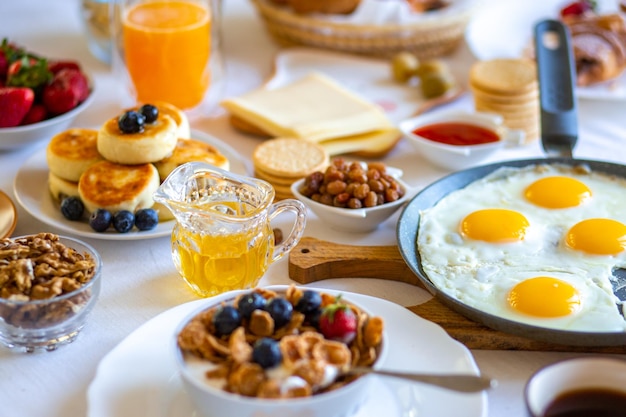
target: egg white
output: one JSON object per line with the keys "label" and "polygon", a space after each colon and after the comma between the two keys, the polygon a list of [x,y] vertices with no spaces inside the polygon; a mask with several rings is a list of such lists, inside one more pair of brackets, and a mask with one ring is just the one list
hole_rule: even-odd
{"label": "egg white", "polygon": [[[590,255],[567,247],[564,242],[565,234],[573,225],[587,218],[610,218],[626,224],[626,206],[622,204],[626,181],[620,178],[565,166],[551,165],[536,165],[522,168],[503,168],[448,195],[431,208],[421,213],[417,243],[423,269],[433,284],[449,295],[472,307],[508,319],[544,327],[581,331],[625,331],[626,322],[616,306],[619,302],[612,292],[612,267],[626,267],[626,251],[614,256]],[[582,298],[582,306],[579,312],[557,319],[548,319],[525,315],[511,308],[507,301],[507,294],[517,283],[534,276],[552,276],[568,282],[578,290]],[[469,239],[461,235],[459,225],[462,219],[471,212],[488,208],[503,208],[516,211],[524,215],[530,223],[525,239],[518,242],[498,244]],[[556,175],[566,175],[583,181],[592,192],[592,197],[579,206],[563,209],[547,209],[535,205],[524,198],[524,191],[528,185],[541,178]]]}

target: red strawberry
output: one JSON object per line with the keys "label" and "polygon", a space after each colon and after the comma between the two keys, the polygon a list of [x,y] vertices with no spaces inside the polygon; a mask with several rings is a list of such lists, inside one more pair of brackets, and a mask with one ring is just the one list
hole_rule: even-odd
{"label": "red strawberry", "polygon": [[79,104],[86,99],[89,94],[89,88],[87,79],[83,73],[74,69],[64,68],[55,74],[51,83],[44,88],[42,96],[43,103],[47,110],[52,114],[62,114],[74,108]]}
{"label": "red strawberry", "polygon": [[25,115],[20,124],[24,125],[36,123],[46,119],[48,113],[45,107],[41,104],[33,104],[27,114]]}
{"label": "red strawberry", "polygon": [[58,73],[60,70],[68,68],[71,69],[80,71],[81,69],[79,63],[75,61],[65,60],[63,61],[52,61],[48,62],[48,69],[54,74]]}
{"label": "red strawberry", "polygon": [[7,38],[4,38],[0,46],[0,77],[4,80],[7,76],[9,65],[13,62],[19,59],[24,53],[24,51],[13,44],[9,43]]}
{"label": "red strawberry", "polygon": [[9,63],[8,59],[3,51],[0,51],[0,79],[4,80],[6,76],[8,71]]}
{"label": "red strawberry", "polygon": [[572,16],[581,16],[587,13],[592,13],[596,10],[596,5],[595,1],[591,0],[577,0],[572,2],[561,8],[560,13],[561,17]]}
{"label": "red strawberry", "polygon": [[36,88],[44,85],[48,83],[52,77],[52,73],[48,69],[47,61],[41,58],[37,58],[30,56],[25,56],[11,63],[8,68],[6,85],[10,86]]}
{"label": "red strawberry", "polygon": [[319,321],[319,327],[320,331],[327,339],[339,341],[348,344],[355,338],[357,327],[357,318],[352,309],[341,300],[341,296],[337,296],[336,302],[323,308]]}
{"label": "red strawberry", "polygon": [[0,89],[0,127],[11,127],[18,126],[33,105],[34,99],[34,93],[32,89],[20,87],[4,87]]}

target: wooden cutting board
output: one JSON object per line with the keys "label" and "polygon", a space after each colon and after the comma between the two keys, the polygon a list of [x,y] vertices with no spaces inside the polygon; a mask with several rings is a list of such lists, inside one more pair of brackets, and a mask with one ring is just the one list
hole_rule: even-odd
{"label": "wooden cutting board", "polygon": [[[405,263],[397,246],[359,246],[338,244],[304,236],[289,253],[289,277],[300,284],[307,284],[331,278],[376,278],[407,283],[425,288],[421,281]],[[433,298],[422,304],[408,307],[408,309],[423,318],[438,324],[452,337],[472,349],[515,350],[585,352],[602,353],[626,353],[626,346],[589,347],[585,346],[572,346],[549,343],[535,340],[494,330],[468,319]]]}

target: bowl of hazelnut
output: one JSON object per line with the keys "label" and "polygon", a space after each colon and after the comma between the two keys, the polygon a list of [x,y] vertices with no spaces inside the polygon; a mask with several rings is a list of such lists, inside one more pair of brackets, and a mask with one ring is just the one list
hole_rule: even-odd
{"label": "bowl of hazelnut", "polygon": [[384,361],[385,337],[383,320],[341,295],[292,285],[260,288],[232,292],[208,299],[206,304],[182,321],[174,335],[174,349],[177,365],[185,388],[196,408],[203,417],[218,417],[234,415],[244,417],[276,415],[286,417],[340,417],[354,414],[368,397],[371,378],[349,370],[364,367],[376,368]]}
{"label": "bowl of hazelnut", "polygon": [[97,301],[100,290],[102,262],[98,253],[89,245],[79,240],[50,233],[39,234],[10,238],[0,239],[0,343],[13,350],[29,352],[54,350],[59,346],[74,341],[84,326],[88,316]]}
{"label": "bowl of hazelnut", "polygon": [[321,220],[336,229],[349,232],[369,232],[375,230],[380,224],[388,219],[409,200],[413,193],[412,187],[401,180],[402,171],[396,168],[390,167],[381,162],[371,162],[367,163],[358,161],[348,162],[340,158],[335,158],[324,171],[317,171],[291,184],[291,191],[296,198],[301,201]]}

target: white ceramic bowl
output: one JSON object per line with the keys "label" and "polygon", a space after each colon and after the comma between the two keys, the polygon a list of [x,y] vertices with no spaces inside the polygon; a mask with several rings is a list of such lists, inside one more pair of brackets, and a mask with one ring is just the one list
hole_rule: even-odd
{"label": "white ceramic bowl", "polygon": [[[479,164],[500,149],[507,147],[520,146],[525,140],[525,131],[509,129],[504,126],[502,117],[496,114],[477,112],[472,113],[463,111],[447,111],[428,113],[400,122],[399,128],[418,152],[435,165],[452,170],[462,170]],[[451,122],[462,122],[486,128],[500,136],[497,142],[475,145],[461,146],[438,143],[413,133],[418,128],[438,123],[449,123]]]}
{"label": "white ceramic bowl", "polygon": [[533,417],[542,417],[550,404],[558,397],[566,393],[588,390],[608,390],[619,393],[626,397],[626,359],[613,357],[589,356],[560,361],[542,368],[535,373],[528,381],[525,388],[525,400],[528,412]]}
{"label": "white ceramic bowl", "polygon": [[8,151],[20,148],[34,144],[38,142],[51,139],[54,135],[69,128],[76,117],[92,104],[95,96],[95,85],[91,77],[87,75],[90,85],[90,94],[85,100],[76,107],[68,112],[37,123],[21,126],[0,128],[0,151]]}
{"label": "white ceramic bowl", "polygon": [[[173,342],[173,350],[184,387],[200,414],[204,417],[223,417],[227,416],[248,417],[270,416],[291,417],[347,417],[355,414],[361,405],[365,403],[370,391],[371,375],[365,375],[337,389],[307,397],[284,399],[275,399],[255,398],[227,392],[220,388],[209,385],[204,378],[204,368],[196,367],[198,359],[188,359],[178,346],[177,336],[190,319],[203,311],[220,305],[224,303],[231,304],[237,296],[251,291],[250,289],[225,293],[208,299],[206,303],[183,320],[175,332]],[[386,333],[383,333],[383,341],[374,368],[379,364],[384,362]],[[361,307],[346,297],[344,301],[360,308],[369,314],[375,313]],[[271,288],[280,294],[284,294],[284,289]]]}
{"label": "white ceramic bowl", "polygon": [[[76,290],[50,298],[24,301],[7,299],[0,297],[0,343],[13,350],[29,352],[44,350],[51,351],[60,346],[74,341],[86,323],[89,314],[95,305],[100,292],[102,263],[99,255],[94,248],[86,243],[74,238],[59,236],[59,241],[65,246],[73,249],[82,255],[90,257],[94,262],[93,276],[88,282],[84,283]],[[11,239],[16,240],[30,236],[22,236]]]}
{"label": "white ceramic bowl", "polygon": [[[291,191],[294,196],[308,207],[316,216],[336,229],[349,232],[369,232],[375,230],[379,225],[390,217],[400,208],[412,198],[416,191],[406,183],[400,179],[401,171],[396,168],[391,167],[387,167],[387,171],[391,174],[405,191],[404,195],[398,200],[373,207],[355,209],[336,207],[323,204],[315,201],[299,192],[304,183],[304,179],[298,180],[291,185]],[[394,175],[395,171],[399,175]]]}

